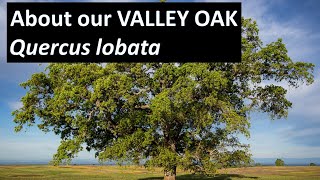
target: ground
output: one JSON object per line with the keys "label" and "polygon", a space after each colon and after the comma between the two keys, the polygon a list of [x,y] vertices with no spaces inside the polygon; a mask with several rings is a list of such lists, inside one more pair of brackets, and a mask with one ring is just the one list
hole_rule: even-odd
{"label": "ground", "polygon": [[[57,167],[42,165],[30,165],[26,166],[18,165],[11,165],[9,166],[0,166],[0,179],[74,179],[85,179],[128,180],[159,180],[163,179],[162,174],[160,169],[148,170],[142,167],[126,166],[118,167],[120,166],[63,166]],[[245,180],[251,180],[255,179],[268,180],[320,180],[320,167],[297,167],[291,166],[283,167],[264,166],[260,167],[238,168],[232,168],[219,171],[219,174],[214,177],[206,177],[198,175],[193,175],[187,172],[178,171],[177,179],[183,180],[194,179],[221,180],[228,180],[232,179]]]}

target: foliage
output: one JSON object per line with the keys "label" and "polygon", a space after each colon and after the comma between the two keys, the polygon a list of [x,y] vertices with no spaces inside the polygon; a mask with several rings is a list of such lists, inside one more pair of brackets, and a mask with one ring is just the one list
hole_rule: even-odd
{"label": "foliage", "polygon": [[281,39],[263,46],[258,34],[258,28],[255,22],[250,19],[242,19],[242,63],[116,63],[104,64],[84,63],[70,64],[49,64],[45,72],[33,74],[29,80],[20,85],[28,91],[22,99],[23,107],[13,113],[16,126],[15,130],[20,131],[25,126],[37,125],[44,132],[52,131],[61,137],[61,143],[53,159],[53,164],[69,163],[83,148],[89,151],[94,151],[97,158],[101,161],[115,160],[120,163],[127,162],[138,163],[142,160],[147,160],[146,165],[163,167],[166,173],[175,175],[177,166],[196,172],[201,172],[207,174],[214,173],[217,168],[242,166],[251,162],[248,150],[249,146],[241,143],[238,138],[240,134],[249,138],[250,117],[249,112],[258,111],[268,113],[272,119],[287,117],[288,110],[293,104],[285,98],[287,91],[285,87],[270,83],[280,82],[287,83],[288,87],[296,88],[305,83],[310,85],[313,81],[313,63],[293,62],[288,55],[286,48]]}
{"label": "foliage", "polygon": [[318,166],[314,163],[310,163],[309,166]]}
{"label": "foliage", "polygon": [[281,159],[276,159],[275,164],[277,166],[284,166],[285,164],[283,160]]}

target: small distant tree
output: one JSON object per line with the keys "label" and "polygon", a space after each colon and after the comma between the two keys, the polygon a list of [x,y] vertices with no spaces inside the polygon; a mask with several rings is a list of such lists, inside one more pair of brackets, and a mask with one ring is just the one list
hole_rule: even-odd
{"label": "small distant tree", "polygon": [[275,165],[278,166],[284,166],[285,164],[283,160],[282,159],[278,159],[275,161]]}
{"label": "small distant tree", "polygon": [[262,166],[262,164],[260,163],[255,163],[255,166]]}
{"label": "small distant tree", "polygon": [[316,166],[316,164],[314,163],[310,163],[309,166]]}

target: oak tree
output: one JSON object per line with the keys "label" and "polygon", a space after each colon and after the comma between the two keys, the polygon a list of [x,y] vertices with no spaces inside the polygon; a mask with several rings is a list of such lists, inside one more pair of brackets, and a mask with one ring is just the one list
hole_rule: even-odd
{"label": "oak tree", "polygon": [[278,158],[277,160],[276,158],[275,165],[278,166],[284,166],[285,165],[284,160]]}
{"label": "oak tree", "polygon": [[89,151],[94,151],[97,158],[101,161],[115,160],[120,163],[143,163],[147,166],[163,167],[165,179],[175,179],[177,166],[187,170],[209,174],[214,173],[217,168],[245,165],[250,162],[249,146],[239,141],[239,135],[249,136],[250,119],[249,112],[258,111],[268,113],[272,119],[276,119],[286,117],[292,104],[286,97],[287,90],[283,87],[270,82],[286,82],[290,87],[297,88],[303,84],[310,85],[313,81],[313,64],[304,62],[294,61],[288,56],[286,47],[281,39],[263,46],[258,34],[258,28],[255,22],[250,19],[242,19],[242,63],[119,63],[97,64],[92,63],[84,64],[52,64],[48,65],[45,72],[36,73],[27,81],[20,85],[28,90],[21,100],[24,106],[13,112],[17,132],[25,126],[37,125],[44,132],[52,131],[61,137],[61,143],[53,159],[54,164],[68,163],[73,158],[84,148]]}

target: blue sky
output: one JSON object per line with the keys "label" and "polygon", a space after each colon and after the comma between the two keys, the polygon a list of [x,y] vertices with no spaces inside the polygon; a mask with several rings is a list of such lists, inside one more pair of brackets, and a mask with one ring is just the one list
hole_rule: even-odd
{"label": "blue sky", "polygon": [[[304,86],[297,89],[290,89],[287,98],[293,102],[293,108],[290,110],[288,119],[270,121],[266,115],[256,113],[252,114],[251,120],[252,124],[251,131],[251,137],[249,140],[243,139],[244,142],[251,144],[251,152],[255,158],[275,158],[279,157],[296,158],[303,158],[320,157],[320,74],[319,67],[320,63],[319,59],[320,45],[320,4],[320,0],[242,0],[243,17],[250,17],[256,20],[260,29],[260,36],[265,44],[274,41],[278,38],[282,38],[287,45],[289,51],[289,55],[295,60],[301,60],[315,63],[315,83],[310,86]],[[17,85],[28,79],[33,72],[38,72],[44,69],[45,65],[31,64],[6,64],[6,1],[0,0],[0,114],[0,161],[15,160],[23,161],[42,160],[49,160],[52,156],[59,144],[59,138],[50,133],[45,134],[34,127],[17,134],[13,132],[14,125],[11,114],[13,110],[20,107],[19,98],[23,96],[25,91]],[[84,151],[79,156],[80,159],[93,159],[93,155]],[[286,87],[285,83],[278,83]]]}

